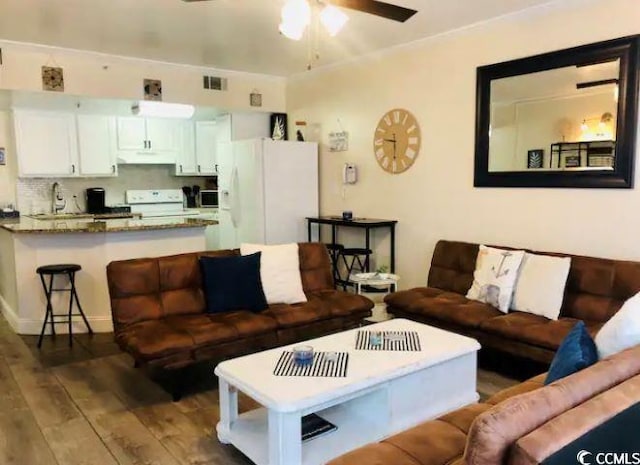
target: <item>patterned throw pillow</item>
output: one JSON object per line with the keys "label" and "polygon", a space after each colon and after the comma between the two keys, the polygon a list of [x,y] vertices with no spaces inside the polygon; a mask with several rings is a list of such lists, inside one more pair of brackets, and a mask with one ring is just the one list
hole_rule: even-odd
{"label": "patterned throw pillow", "polygon": [[474,273],[474,280],[466,296],[469,299],[479,301],[491,305],[505,313],[509,311],[515,283],[518,276],[518,271],[524,256],[524,251],[498,249],[480,245]]}

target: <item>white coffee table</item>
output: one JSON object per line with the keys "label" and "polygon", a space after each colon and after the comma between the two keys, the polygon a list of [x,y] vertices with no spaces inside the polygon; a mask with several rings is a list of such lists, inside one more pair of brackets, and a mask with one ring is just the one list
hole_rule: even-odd
{"label": "white coffee table", "polygon": [[349,281],[350,281],[356,284],[356,294],[362,294],[362,286],[370,286],[386,288],[386,292],[388,293],[397,291],[398,286],[399,276],[395,274],[387,273],[370,272],[366,273],[357,273],[349,276]]}
{"label": "white coffee table", "polygon": [[[420,337],[421,351],[355,351],[356,329],[307,341],[317,351],[349,351],[348,375],[344,378],[282,377],[273,375],[276,362],[284,350],[290,350],[295,344],[226,361],[216,366],[215,373],[219,378],[220,406],[220,421],[216,427],[220,442],[232,444],[258,465],[273,465],[322,464],[348,451],[383,438],[460,407],[477,401],[476,382],[477,352],[481,345],[473,339],[403,319],[396,319],[360,328],[371,331],[417,331]],[[316,413],[338,426],[338,430],[304,443],[301,442],[301,416]],[[249,396],[265,407],[238,415],[237,390]]]}

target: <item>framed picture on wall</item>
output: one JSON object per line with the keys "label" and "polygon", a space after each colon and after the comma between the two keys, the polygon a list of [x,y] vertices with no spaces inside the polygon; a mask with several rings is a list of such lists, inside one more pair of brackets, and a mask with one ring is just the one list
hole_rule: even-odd
{"label": "framed picture on wall", "polygon": [[544,151],[545,150],[541,149],[528,150],[527,161],[527,169],[534,169],[543,168]]}
{"label": "framed picture on wall", "polygon": [[288,140],[288,131],[287,114],[283,113],[272,113],[270,117],[270,128],[271,138],[274,140]]}
{"label": "framed picture on wall", "polygon": [[329,132],[329,152],[336,152],[347,151],[349,146],[349,139],[347,131],[341,131],[337,132]]}
{"label": "framed picture on wall", "polygon": [[6,154],[5,149],[4,147],[0,147],[0,165],[6,165]]}
{"label": "framed picture on wall", "polygon": [[153,79],[144,79],[143,82],[144,99],[152,101],[162,101],[162,84],[161,80]]}

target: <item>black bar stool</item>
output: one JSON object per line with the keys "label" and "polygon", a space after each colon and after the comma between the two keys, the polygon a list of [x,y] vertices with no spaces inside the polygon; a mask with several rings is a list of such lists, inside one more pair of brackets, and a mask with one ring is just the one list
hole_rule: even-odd
{"label": "black bar stool", "polygon": [[[55,336],[55,324],[60,323],[68,323],[69,345],[71,348],[73,344],[72,331],[72,316],[81,316],[90,334],[94,333],[82,309],[77,293],[75,285],[75,276],[76,272],[81,270],[81,266],[76,264],[55,264],[38,267],[36,271],[39,275],[41,280],[47,301],[45,318],[38,342],[38,348],[41,347],[42,342],[47,323],[50,322],[52,335]],[[70,292],[68,314],[54,314],[51,302],[51,297],[53,292]],[[70,283],[70,288],[64,289],[53,289],[54,276],[61,276],[63,275],[68,276]],[[74,298],[80,313],[72,313]],[[59,321],[55,321],[55,318],[66,318],[66,320]],[[45,280],[45,276],[49,276],[48,286]]]}
{"label": "black bar stool", "polygon": [[[348,286],[355,284],[348,280],[351,275],[355,271],[363,272],[367,271],[370,255],[373,253],[371,249],[365,248],[343,248],[341,255],[347,273],[345,279],[341,281],[344,290]],[[351,262],[347,261],[350,256]]]}
{"label": "black bar stool", "polygon": [[337,283],[341,281],[341,277],[338,266],[338,260],[341,255],[342,251],[344,250],[344,246],[341,244],[326,243],[325,245],[329,253],[331,259],[334,282]]}

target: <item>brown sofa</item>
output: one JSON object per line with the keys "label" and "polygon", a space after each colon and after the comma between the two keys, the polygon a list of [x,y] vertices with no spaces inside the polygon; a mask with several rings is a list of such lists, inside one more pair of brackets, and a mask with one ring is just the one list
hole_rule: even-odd
{"label": "brown sofa", "polygon": [[[211,314],[206,313],[199,257],[208,257],[239,255],[239,250],[223,250],[111,262],[107,267],[107,273],[115,337],[120,348],[131,355],[137,364],[168,369],[178,369],[201,361],[212,360],[216,361],[357,327],[371,312],[374,303],[362,296],[335,290],[330,259],[325,246],[319,243],[299,243],[300,271],[307,302],[293,305],[277,304],[260,313],[245,311]],[[180,396],[178,387],[175,395]]]}
{"label": "brown sofa", "polygon": [[555,253],[535,252],[540,254],[572,257],[560,318],[556,321],[532,314],[514,311],[506,315],[489,305],[466,299],[465,295],[472,284],[479,244],[441,240],[436,245],[429,272],[427,287],[420,287],[389,294],[385,299],[388,312],[398,317],[410,319],[472,337],[478,340],[484,348],[491,348],[539,362],[550,363],[562,340],[578,320],[583,320],[592,336],[613,316],[627,299],[640,291],[640,263]]}
{"label": "brown sofa", "polygon": [[539,464],[598,426],[603,425],[614,416],[640,402],[640,345],[601,361],[582,371],[543,387],[545,374],[498,393],[483,403],[474,404],[422,424],[384,440],[353,451],[330,462],[329,465],[532,465]]}

